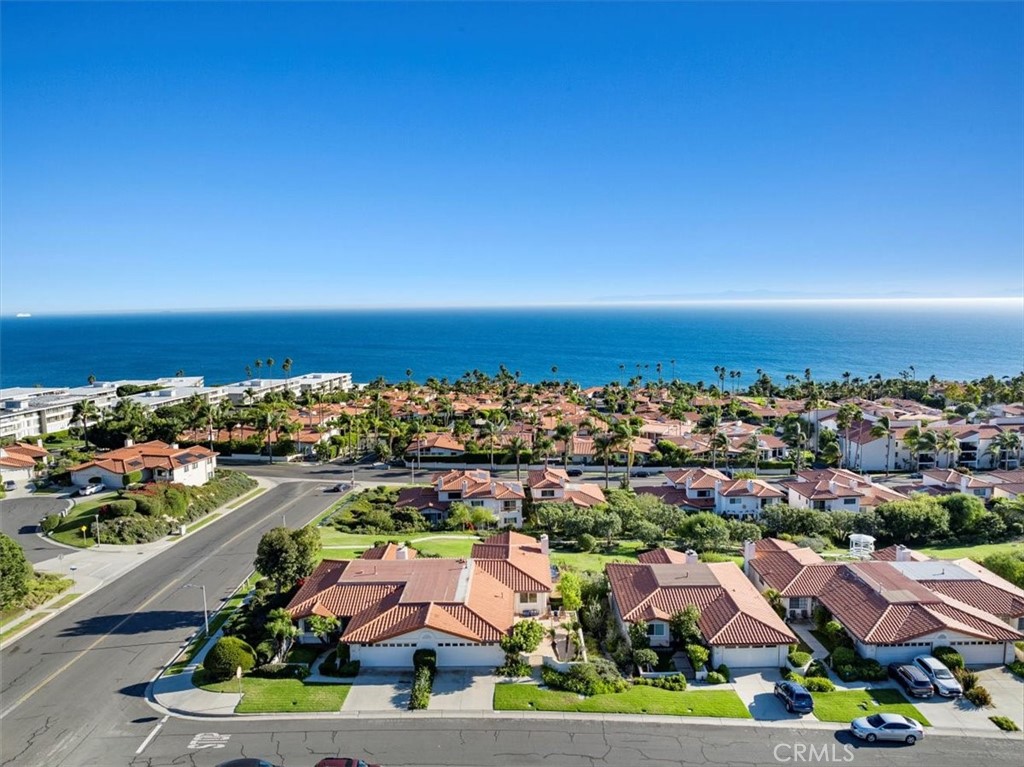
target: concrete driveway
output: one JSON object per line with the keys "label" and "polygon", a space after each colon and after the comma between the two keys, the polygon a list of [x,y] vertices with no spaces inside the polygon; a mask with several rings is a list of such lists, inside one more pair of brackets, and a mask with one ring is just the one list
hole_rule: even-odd
{"label": "concrete driveway", "polygon": [[376,670],[372,672],[361,672],[353,681],[352,687],[342,706],[342,711],[381,711],[408,710],[410,701],[410,693],[414,674],[411,669],[400,668],[391,670]]}
{"label": "concrete driveway", "polygon": [[436,674],[429,708],[433,710],[492,711],[494,691],[497,678],[489,667],[477,669],[440,669]]}
{"label": "concrete driveway", "polygon": [[778,668],[737,670],[733,678],[732,685],[735,691],[755,719],[761,721],[777,721],[798,720],[805,717],[813,720],[813,715],[804,715],[788,712],[782,702],[774,694],[774,684],[782,678]]}

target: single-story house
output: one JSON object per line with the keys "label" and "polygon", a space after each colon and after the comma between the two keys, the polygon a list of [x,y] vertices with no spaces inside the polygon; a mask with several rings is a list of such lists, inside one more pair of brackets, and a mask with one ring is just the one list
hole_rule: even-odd
{"label": "single-story house", "polygon": [[130,441],[125,447],[99,454],[91,461],[70,468],[72,483],[79,487],[99,483],[111,489],[123,488],[125,477],[135,472],[141,474],[141,481],[170,482],[193,486],[203,485],[214,477],[217,453],[201,446],[193,446],[185,448],[155,440],[135,445]]}
{"label": "single-story house", "polygon": [[20,485],[26,484],[34,476],[36,463],[46,463],[49,458],[49,452],[40,447],[23,443],[16,443],[11,445],[0,447],[0,482],[12,481]]}
{"label": "single-story house", "polygon": [[670,621],[672,615],[694,604],[700,612],[698,626],[703,639],[710,648],[712,666],[725,664],[732,668],[767,667],[777,668],[785,664],[789,645],[797,641],[794,634],[733,562],[701,564],[693,552],[683,553],[663,549],[643,554],[639,564],[606,564],[606,571],[611,591],[610,599],[614,613],[624,633],[628,636],[627,624],[645,620],[652,648],[671,644]]}
{"label": "single-story house", "polygon": [[351,659],[360,661],[363,667],[410,667],[416,649],[435,649],[439,667],[496,667],[505,659],[499,643],[520,616],[543,615],[547,610],[547,599],[552,587],[547,541],[506,531],[474,546],[469,559],[416,558],[414,551],[403,546],[384,546],[369,550],[359,559],[348,561],[324,560],[302,585],[287,607],[300,629],[300,642],[316,639],[307,632],[306,619],[314,615],[338,617],[343,623],[341,641],[350,645]]}

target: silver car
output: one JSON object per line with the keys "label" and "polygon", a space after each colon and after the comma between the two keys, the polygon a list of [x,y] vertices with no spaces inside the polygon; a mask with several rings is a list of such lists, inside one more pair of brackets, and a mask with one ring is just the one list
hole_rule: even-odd
{"label": "silver car", "polygon": [[904,742],[909,745],[913,745],[924,736],[923,726],[914,719],[899,714],[887,713],[880,713],[866,717],[862,717],[853,721],[850,728],[853,735],[869,742],[874,742],[878,740],[888,740]]}
{"label": "silver car", "polygon": [[963,688],[950,671],[941,661],[932,656],[919,656],[914,659],[914,663],[929,679],[935,690],[941,697],[957,698],[963,695]]}

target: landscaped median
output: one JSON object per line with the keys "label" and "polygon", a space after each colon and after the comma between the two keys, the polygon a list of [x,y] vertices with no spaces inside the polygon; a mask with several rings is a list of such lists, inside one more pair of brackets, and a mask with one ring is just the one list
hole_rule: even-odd
{"label": "landscaped median", "polygon": [[535,684],[510,682],[495,685],[494,709],[500,711],[547,711],[692,716],[748,719],[753,717],[737,694],[731,690],[702,690],[670,691],[647,686],[633,686],[623,692],[601,694],[585,697],[574,693],[541,688]]}

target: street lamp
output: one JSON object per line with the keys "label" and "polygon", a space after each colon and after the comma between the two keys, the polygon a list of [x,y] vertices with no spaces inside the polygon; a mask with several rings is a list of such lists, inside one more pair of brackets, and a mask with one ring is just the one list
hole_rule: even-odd
{"label": "street lamp", "polygon": [[204,616],[204,622],[205,632],[207,639],[210,637],[206,589],[205,585],[189,583],[182,586],[183,589],[196,588],[202,589]]}

